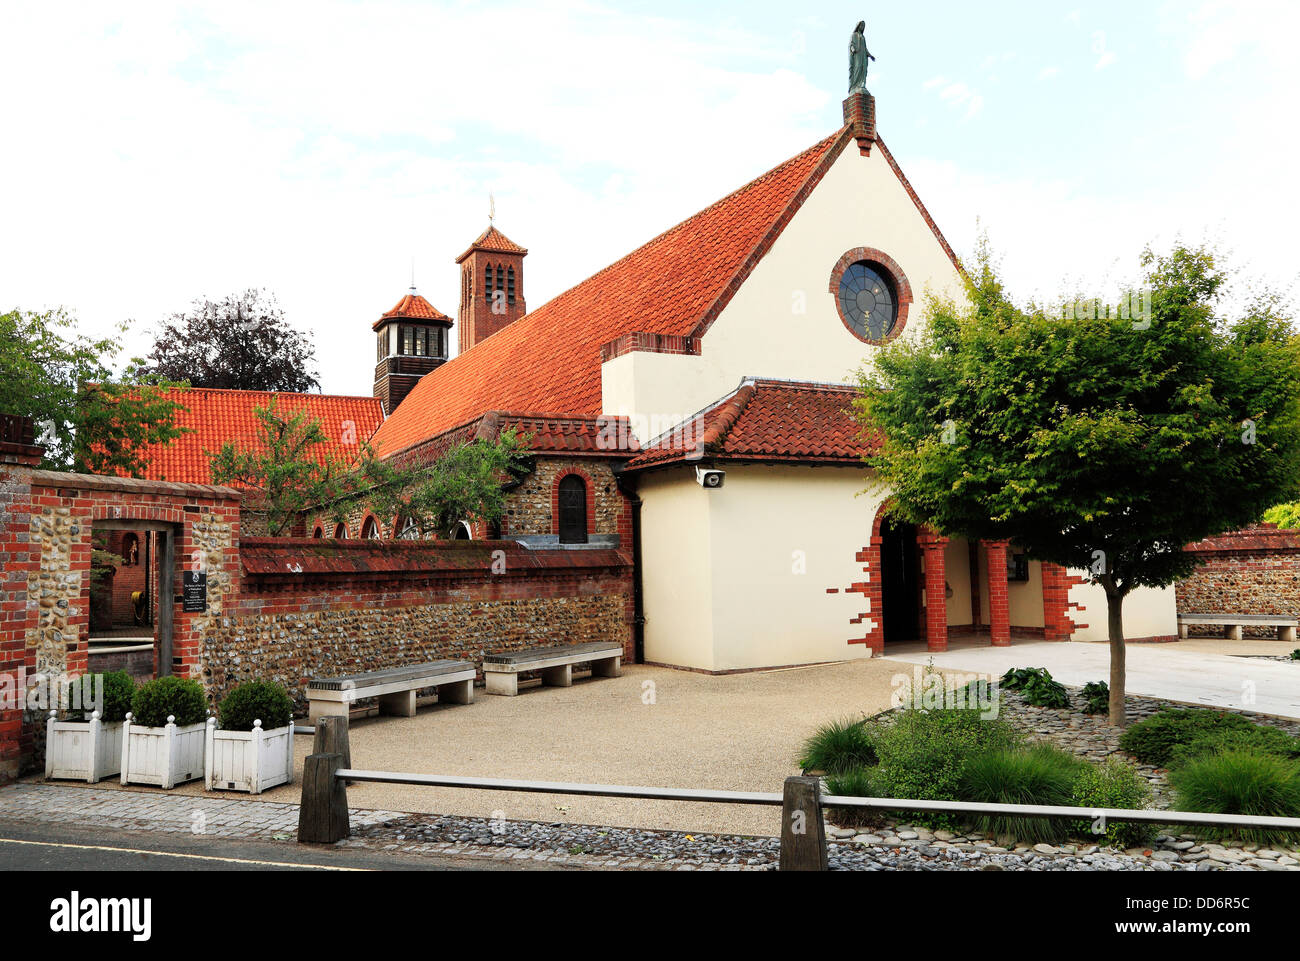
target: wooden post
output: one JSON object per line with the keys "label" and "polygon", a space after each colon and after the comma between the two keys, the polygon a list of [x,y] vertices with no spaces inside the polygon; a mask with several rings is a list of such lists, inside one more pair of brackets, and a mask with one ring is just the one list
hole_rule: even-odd
{"label": "wooden post", "polygon": [[342,768],[351,768],[349,733],[349,719],[347,714],[319,717],[316,722],[313,749],[314,754],[327,754],[336,753],[342,755]]}
{"label": "wooden post", "polygon": [[334,775],[343,767],[342,755],[335,753],[309,755],[305,760],[298,832],[298,843],[317,843],[332,844],[351,835],[345,783]]}
{"label": "wooden post", "polygon": [[157,641],[156,648],[157,663],[155,672],[157,677],[173,675],[175,595],[174,571],[175,561],[175,529],[169,528],[161,533],[162,547],[157,575],[158,589],[156,628]]}
{"label": "wooden post", "polygon": [[820,783],[817,777],[793,776],[785,779],[779,863],[779,871],[827,871],[827,849],[819,795]]}

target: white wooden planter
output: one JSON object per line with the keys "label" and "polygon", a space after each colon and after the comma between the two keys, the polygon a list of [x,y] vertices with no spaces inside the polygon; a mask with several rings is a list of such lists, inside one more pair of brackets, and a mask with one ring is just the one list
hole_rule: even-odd
{"label": "white wooden planter", "polygon": [[217,729],[217,718],[210,718],[207,723],[205,762],[205,786],[207,790],[237,790],[258,794],[267,788],[292,781],[293,763],[293,724],[272,730],[262,730],[261,721],[256,719],[254,731],[230,731]]}
{"label": "white wooden planter", "polygon": [[90,721],[58,721],[56,710],[51,710],[47,722],[45,777],[51,779],[78,779],[92,783],[121,772],[122,742],[124,722],[102,722],[98,711],[93,712]]}
{"label": "white wooden planter", "polygon": [[120,778],[123,785],[130,783],[147,784],[168,788],[203,776],[206,724],[202,722],[178,727],[174,722],[174,716],[169,716],[167,726],[159,728],[131,724],[132,715],[127,713],[122,737]]}

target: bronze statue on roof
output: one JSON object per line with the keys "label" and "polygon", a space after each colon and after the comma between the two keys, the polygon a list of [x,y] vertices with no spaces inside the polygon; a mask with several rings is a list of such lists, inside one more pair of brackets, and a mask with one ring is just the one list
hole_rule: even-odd
{"label": "bronze statue on roof", "polygon": [[850,80],[849,89],[850,93],[859,90],[865,91],[869,62],[876,59],[868,50],[865,39],[865,21],[860,21],[851,38],[849,48],[849,68]]}

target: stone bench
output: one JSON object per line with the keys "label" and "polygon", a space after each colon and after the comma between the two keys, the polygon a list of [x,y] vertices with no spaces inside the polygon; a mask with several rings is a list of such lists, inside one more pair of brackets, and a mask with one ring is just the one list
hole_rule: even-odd
{"label": "stone bench", "polygon": [[521,672],[539,671],[544,685],[567,687],[572,685],[572,665],[590,662],[593,676],[610,677],[621,677],[622,646],[616,643],[591,642],[582,644],[532,648],[504,654],[485,655],[483,665],[486,693],[513,696],[518,693],[518,677]]}
{"label": "stone bench", "polygon": [[436,661],[331,678],[314,678],[308,683],[309,717],[312,724],[321,716],[347,715],[354,700],[377,696],[381,714],[410,717],[416,714],[416,691],[432,687],[437,688],[439,702],[468,704],[473,702],[476,667],[470,662],[445,659]]}
{"label": "stone bench", "polygon": [[1209,614],[1178,614],[1179,637],[1188,638],[1188,626],[1195,625],[1222,626],[1224,638],[1239,640],[1243,639],[1243,628],[1259,626],[1276,627],[1279,640],[1295,643],[1297,635],[1297,627],[1300,623],[1297,618],[1278,615],[1231,615]]}

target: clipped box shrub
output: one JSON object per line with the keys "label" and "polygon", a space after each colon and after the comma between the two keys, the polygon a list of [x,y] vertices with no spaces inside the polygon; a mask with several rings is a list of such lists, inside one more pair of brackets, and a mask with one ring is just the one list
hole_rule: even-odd
{"label": "clipped box shrub", "polygon": [[[1072,804],[1075,783],[1088,763],[1072,754],[1049,744],[1035,744],[1030,746],[989,751],[973,757],[966,764],[960,787],[961,800],[986,803],[1067,806]],[[1070,834],[1072,822],[1069,818],[1037,818],[1002,815],[978,815],[971,820],[976,829],[992,835],[1010,834],[1021,841],[1037,843],[1061,840]]]}
{"label": "clipped box shrub", "polygon": [[293,702],[281,686],[272,682],[262,681],[252,681],[235,686],[221,702],[218,711],[218,716],[223,729],[233,731],[253,731],[255,720],[261,720],[263,730],[279,729],[293,722]]}
{"label": "clipped box shrub", "polygon": [[[1104,808],[1138,810],[1147,808],[1153,795],[1149,784],[1132,765],[1116,757],[1111,757],[1101,764],[1089,764],[1081,769],[1072,788],[1073,804],[1080,807],[1099,809]],[[1094,839],[1096,843],[1121,848],[1141,847],[1151,842],[1158,833],[1155,824],[1107,821],[1101,834],[1094,831],[1094,821],[1080,820],[1073,826],[1076,834]]]}
{"label": "clipped box shrub", "polygon": [[198,680],[169,676],[150,680],[135,690],[131,703],[132,723],[139,726],[159,728],[166,726],[168,716],[174,716],[176,726],[182,727],[203,722],[207,714],[207,699],[204,691]]}
{"label": "clipped box shrub", "polygon": [[[106,723],[122,722],[131,707],[136,685],[131,677],[125,670],[88,675],[92,692],[97,687],[102,679],[102,703],[96,707],[100,712],[100,720]],[[92,712],[95,708],[73,710],[69,712],[69,720],[89,720]]]}
{"label": "clipped box shrub", "polygon": [[805,741],[800,754],[799,762],[803,770],[829,774],[842,774],[858,768],[873,766],[878,762],[874,742],[865,720],[842,719],[824,723]]}
{"label": "clipped box shrub", "polygon": [[[1182,810],[1226,814],[1286,817],[1300,817],[1300,763],[1273,755],[1238,751],[1229,751],[1197,758],[1170,773],[1170,780],[1175,792],[1176,806]],[[1260,843],[1296,840],[1297,832],[1283,832],[1261,829],[1220,829],[1222,836]]]}
{"label": "clipped box shrub", "polygon": [[1189,745],[1196,740],[1207,735],[1257,726],[1239,714],[1194,708],[1164,710],[1130,726],[1120,735],[1119,746],[1142,762],[1168,768],[1176,747],[1181,744]]}

